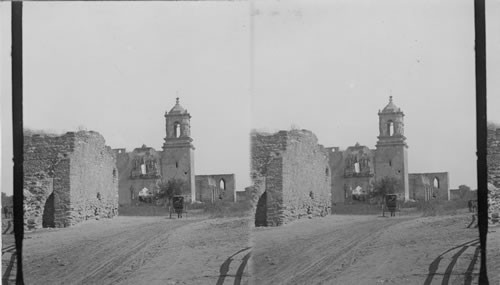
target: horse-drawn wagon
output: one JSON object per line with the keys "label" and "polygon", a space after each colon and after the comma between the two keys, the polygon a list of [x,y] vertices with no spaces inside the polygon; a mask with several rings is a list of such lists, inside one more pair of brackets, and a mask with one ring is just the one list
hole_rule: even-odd
{"label": "horse-drawn wagon", "polygon": [[398,196],[397,194],[386,194],[384,197],[383,214],[385,217],[385,209],[387,209],[390,213],[391,216],[395,216],[395,213],[398,207],[398,202],[397,204]]}
{"label": "horse-drawn wagon", "polygon": [[182,215],[183,213],[187,214],[185,202],[184,204],[184,197],[181,195],[176,195],[171,198],[170,212],[170,218],[172,217],[172,213],[174,212],[177,213],[177,217],[182,219]]}

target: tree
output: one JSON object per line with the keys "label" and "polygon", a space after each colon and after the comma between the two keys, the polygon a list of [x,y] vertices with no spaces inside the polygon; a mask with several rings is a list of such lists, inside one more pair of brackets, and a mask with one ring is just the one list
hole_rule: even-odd
{"label": "tree", "polygon": [[395,194],[400,187],[401,183],[399,179],[389,176],[387,176],[380,179],[376,180],[372,183],[373,195],[375,197],[383,198],[385,195],[390,194]]}
{"label": "tree", "polygon": [[471,189],[469,186],[465,185],[460,185],[458,188],[459,195],[460,199],[464,199],[469,196],[467,195],[470,193]]}
{"label": "tree", "polygon": [[158,197],[166,202],[170,202],[172,199],[174,195],[181,195],[186,192],[187,192],[187,185],[185,181],[181,179],[175,178],[173,178],[166,182],[163,180],[159,182],[158,186],[159,190]]}

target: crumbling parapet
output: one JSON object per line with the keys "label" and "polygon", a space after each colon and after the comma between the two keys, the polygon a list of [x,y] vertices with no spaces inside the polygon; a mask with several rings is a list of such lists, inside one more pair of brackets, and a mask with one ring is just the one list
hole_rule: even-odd
{"label": "crumbling parapet", "polygon": [[331,178],[329,174],[328,157],[324,148],[318,144],[317,138],[312,132],[305,130],[294,130],[290,131],[281,131],[274,134],[252,133],[251,143],[252,167],[252,177],[255,185],[265,185],[256,207],[256,226],[279,226],[295,219],[306,217],[322,216],[327,214],[331,204],[330,188]]}

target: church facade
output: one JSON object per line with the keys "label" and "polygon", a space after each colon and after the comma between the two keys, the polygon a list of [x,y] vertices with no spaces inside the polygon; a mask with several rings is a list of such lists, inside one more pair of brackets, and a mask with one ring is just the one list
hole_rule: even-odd
{"label": "church facade", "polygon": [[387,177],[393,177],[400,181],[398,196],[405,200],[416,200],[449,199],[448,172],[408,174],[408,147],[404,133],[404,112],[394,104],[391,96],[387,105],[378,113],[379,121],[379,134],[375,149],[371,149],[358,143],[342,151],[337,147],[326,148],[329,159],[329,165],[331,170],[332,200],[335,203],[349,200],[362,199],[372,190],[374,181]]}
{"label": "church facade", "polygon": [[[119,175],[119,205],[131,205],[138,204],[141,196],[151,196],[159,191],[158,185],[161,181],[166,182],[172,179],[179,179],[185,182],[189,191],[185,196],[186,201],[213,202],[220,200],[235,201],[235,181],[234,174],[217,174],[196,176],[194,165],[195,161],[194,156],[195,149],[191,135],[191,115],[180,105],[178,97],[176,103],[172,109],[165,113],[165,137],[161,152],[145,145],[139,148],[135,148],[132,152],[128,152],[124,149],[114,149],[117,160],[117,167]],[[210,183],[201,183],[206,180]]]}

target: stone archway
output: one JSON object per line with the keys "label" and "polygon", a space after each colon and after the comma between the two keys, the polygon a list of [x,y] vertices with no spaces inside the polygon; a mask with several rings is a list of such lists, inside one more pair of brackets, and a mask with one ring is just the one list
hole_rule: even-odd
{"label": "stone archway", "polygon": [[55,227],[55,212],[54,193],[52,192],[47,199],[44,206],[42,224],[43,228],[51,227]]}
{"label": "stone archway", "polygon": [[263,226],[268,226],[267,221],[267,191],[265,191],[260,197],[257,203],[256,211],[255,216],[255,225],[256,227]]}

